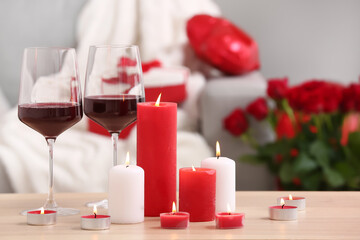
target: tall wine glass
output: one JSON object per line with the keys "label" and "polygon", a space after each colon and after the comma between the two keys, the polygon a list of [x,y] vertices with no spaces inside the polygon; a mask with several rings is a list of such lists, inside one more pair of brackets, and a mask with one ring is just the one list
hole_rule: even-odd
{"label": "tall wine glass", "polygon": [[57,210],[59,215],[70,215],[79,213],[78,209],[62,208],[58,207],[54,197],[53,150],[55,141],[60,134],[81,120],[82,116],[82,105],[80,84],[77,73],[76,56],[75,50],[71,48],[26,48],[24,51],[21,76],[20,90],[18,106],[18,116],[21,122],[43,135],[47,142],[49,149],[49,186],[48,197],[43,207],[46,209],[53,209]]}
{"label": "tall wine glass", "polygon": [[[118,137],[121,131],[132,123],[136,121],[137,115],[137,103],[145,100],[144,86],[142,79],[142,70],[138,46],[128,45],[105,45],[101,46],[90,46],[86,74],[84,101],[84,113],[91,119],[105,128],[111,135],[113,150],[113,166],[117,166],[117,149]],[[100,206],[107,207],[107,199],[99,202],[88,203],[87,206],[95,205]]]}

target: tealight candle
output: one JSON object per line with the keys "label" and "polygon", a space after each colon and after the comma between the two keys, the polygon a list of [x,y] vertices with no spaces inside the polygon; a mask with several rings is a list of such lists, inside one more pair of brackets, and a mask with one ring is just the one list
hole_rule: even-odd
{"label": "tealight candle", "polygon": [[185,212],[177,212],[175,202],[173,202],[172,212],[170,213],[161,213],[160,216],[161,227],[163,228],[172,229],[183,229],[188,227],[189,223],[189,213]]}
{"label": "tealight candle", "polygon": [[294,196],[294,198],[290,193],[288,197],[281,197],[277,199],[278,204],[280,204],[281,198],[283,198],[285,202],[285,205],[290,206],[296,206],[301,212],[301,210],[305,210],[306,206],[306,198],[304,197],[298,197]]}
{"label": "tealight candle", "polygon": [[81,216],[81,228],[87,230],[102,230],[109,229],[110,227],[110,216],[108,215],[97,215],[97,209],[96,205],[94,205],[93,212],[95,214],[91,215]]}
{"label": "tealight candle", "polygon": [[297,220],[297,207],[293,206],[285,206],[285,202],[284,199],[281,199],[280,206],[273,206],[269,207],[269,209],[270,219],[274,220],[287,221],[293,220]]}
{"label": "tealight candle", "polygon": [[43,206],[40,210],[30,211],[27,212],[27,224],[32,225],[53,225],[57,222],[56,221],[57,212],[53,210],[44,210]]}
{"label": "tealight candle", "polygon": [[223,212],[217,213],[215,215],[216,224],[216,228],[223,229],[228,229],[239,228],[243,226],[243,220],[245,216],[245,214],[243,213],[232,213],[229,204],[227,204],[227,212]]}

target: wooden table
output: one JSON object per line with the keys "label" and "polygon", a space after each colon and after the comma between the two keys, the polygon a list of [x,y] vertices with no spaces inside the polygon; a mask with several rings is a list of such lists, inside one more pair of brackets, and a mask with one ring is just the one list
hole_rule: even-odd
{"label": "wooden table", "polygon": [[[190,223],[190,227],[185,230],[166,230],[160,228],[159,218],[146,218],[144,223],[128,225],[116,225],[112,224],[110,230],[100,231],[86,231],[80,229],[80,215],[62,217],[58,217],[57,224],[53,226],[30,226],[26,224],[26,217],[19,215],[20,210],[36,207],[44,201],[47,195],[39,194],[0,194],[0,240],[15,239],[19,240],[24,239],[62,239],[73,239],[77,240],[86,239],[96,240],[101,239],[180,239],[360,239],[360,192],[292,192],[296,196],[305,196],[307,200],[307,207],[305,212],[299,212],[298,220],[286,222],[280,221],[273,221],[268,219],[268,206],[275,205],[277,197],[287,195],[287,192],[237,192],[237,212],[246,212],[245,226],[241,229],[225,230],[215,229],[215,222]],[[81,209],[81,215],[90,214],[92,210],[84,206],[85,202],[104,199],[107,194],[99,193],[60,193],[55,195],[59,204],[64,207],[73,207]],[[99,214],[107,212],[103,209],[99,209]]]}

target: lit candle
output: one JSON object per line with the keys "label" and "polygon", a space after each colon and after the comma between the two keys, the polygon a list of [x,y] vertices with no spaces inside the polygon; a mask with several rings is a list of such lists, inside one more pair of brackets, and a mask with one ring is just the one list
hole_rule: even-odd
{"label": "lit candle", "polygon": [[111,223],[138,223],[144,221],[144,171],[141,167],[134,165],[130,165],[130,159],[128,151],[126,158],[125,164],[112,167],[109,174],[109,194],[108,198],[109,204],[109,213],[111,217]]}
{"label": "lit candle", "polygon": [[32,225],[52,225],[56,224],[56,222],[57,212],[53,210],[44,210],[43,206],[40,210],[30,211],[27,212],[27,224]]}
{"label": "lit candle", "polygon": [[176,156],[177,134],[177,103],[172,103],[160,102],[160,95],[157,102],[152,102],[138,103],[137,120],[137,164],[145,170],[145,216],[154,216],[158,217],[160,213],[170,212],[172,207],[168,204],[176,200]]}
{"label": "lit candle", "polygon": [[91,215],[81,216],[81,228],[87,230],[102,230],[109,229],[110,227],[110,216],[108,215],[98,215],[97,213],[97,209],[96,205],[94,205],[93,210],[93,215]]}
{"label": "lit candle", "polygon": [[216,183],[216,170],[212,169],[202,168],[193,168],[181,168],[179,171],[179,210],[190,214],[190,222],[194,222],[213,221],[215,217],[215,205]]}
{"label": "lit candle", "polygon": [[216,171],[216,212],[225,212],[227,211],[226,207],[228,203],[232,210],[236,208],[235,202],[236,182],[236,168],[234,160],[224,157],[220,157],[220,147],[219,142],[216,142],[216,157],[213,157],[202,160],[201,167],[215,169]]}
{"label": "lit candle", "polygon": [[305,210],[306,206],[306,198],[304,197],[299,197],[295,196],[293,197],[290,193],[288,197],[281,197],[277,199],[278,204],[280,204],[281,198],[283,198],[285,202],[285,205],[290,206],[296,206],[301,212],[301,210]]}
{"label": "lit candle", "polygon": [[227,204],[227,212],[224,212],[216,213],[215,217],[216,221],[216,227],[220,229],[224,229],[239,228],[243,226],[243,220],[245,216],[245,214],[243,213],[233,213],[232,214],[231,209],[229,204]]}
{"label": "lit candle", "polygon": [[293,206],[285,206],[285,202],[284,199],[281,198],[279,206],[273,206],[269,207],[269,209],[270,219],[275,220],[287,221],[292,220],[296,220],[297,218],[297,207]]}
{"label": "lit candle", "polygon": [[187,228],[189,224],[189,213],[185,212],[177,212],[175,202],[173,202],[172,212],[168,213],[161,213],[160,216],[161,227],[163,228],[174,229],[180,229]]}

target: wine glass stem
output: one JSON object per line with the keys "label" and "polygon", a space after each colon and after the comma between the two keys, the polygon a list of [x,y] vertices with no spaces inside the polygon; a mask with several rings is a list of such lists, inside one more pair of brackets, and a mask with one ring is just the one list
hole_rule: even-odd
{"label": "wine glass stem", "polygon": [[113,148],[113,166],[117,166],[118,162],[117,164],[117,157],[118,143],[118,139],[119,133],[111,133],[112,142]]}
{"label": "wine glass stem", "polygon": [[54,186],[54,182],[53,165],[53,151],[54,147],[55,139],[51,139],[50,138],[46,139],[49,149],[49,187],[48,198],[45,204],[45,207],[48,208],[56,208],[57,206],[56,202],[55,202],[53,190]]}

